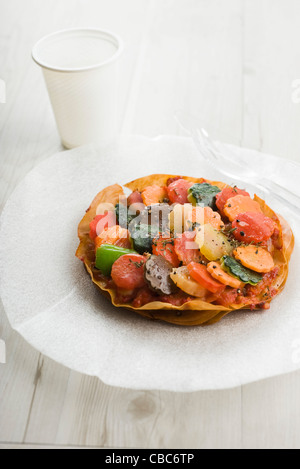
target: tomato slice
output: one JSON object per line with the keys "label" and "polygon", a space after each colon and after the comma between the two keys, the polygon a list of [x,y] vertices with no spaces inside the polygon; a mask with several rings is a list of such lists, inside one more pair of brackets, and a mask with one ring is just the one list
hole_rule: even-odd
{"label": "tomato slice", "polygon": [[116,216],[114,212],[113,212],[108,211],[101,215],[97,215],[94,219],[90,224],[90,237],[93,241],[101,232],[108,228],[116,225]]}
{"label": "tomato slice", "polygon": [[250,212],[246,212],[236,217],[232,224],[232,227],[235,228],[234,236],[237,240],[250,245],[251,242],[258,243],[269,240],[274,233],[277,227],[276,223],[271,219],[267,217],[262,213]]}
{"label": "tomato slice", "polygon": [[137,191],[135,191],[128,197],[127,202],[128,207],[129,207],[134,204],[141,204],[143,203],[143,199],[141,193]]}
{"label": "tomato slice", "polygon": [[183,179],[178,179],[171,183],[167,188],[168,197],[171,203],[173,204],[177,203],[182,205],[186,203],[188,203],[188,190],[193,184]]}
{"label": "tomato slice", "polygon": [[166,187],[167,186],[168,186],[172,184],[174,182],[183,178],[180,176],[176,176],[172,178],[169,178],[167,181]]}
{"label": "tomato slice", "polygon": [[213,279],[213,278],[209,273],[205,265],[192,262],[187,267],[190,274],[192,278],[196,281],[203,287],[210,291],[212,293],[219,293],[225,290],[225,285]]}
{"label": "tomato slice", "polygon": [[148,286],[146,286],[138,290],[138,291],[132,303],[133,307],[138,308],[139,308],[147,304],[157,300],[157,296],[150,290]]}
{"label": "tomato slice", "polygon": [[187,296],[184,292],[180,292],[178,293],[169,295],[161,296],[159,299],[160,301],[171,304],[174,306],[178,306],[179,307],[188,302],[192,300],[194,298]]}
{"label": "tomato slice", "polygon": [[220,297],[216,300],[216,303],[227,308],[234,304],[236,304],[238,296],[239,296],[238,291],[237,289],[232,289],[231,287],[227,287]]}
{"label": "tomato slice", "polygon": [[192,231],[188,231],[180,235],[174,241],[175,251],[179,259],[183,264],[183,265],[187,265],[192,262],[199,262],[202,260],[202,256],[200,252],[199,247],[195,242],[196,235],[196,231],[190,232]]}
{"label": "tomato slice", "polygon": [[161,237],[157,239],[154,239],[153,244],[153,254],[162,256],[163,257],[169,262],[171,263],[173,267],[179,267],[180,263],[180,261],[175,251],[175,248],[174,243],[175,245],[174,239]]}
{"label": "tomato slice", "polygon": [[129,254],[121,257],[113,264],[111,276],[116,285],[120,288],[128,290],[132,290],[146,286],[146,282],[144,276],[144,265],[147,259],[143,256],[133,254]]}
{"label": "tomato slice", "polygon": [[235,197],[239,195],[247,196],[251,197],[249,193],[236,187],[232,188],[233,187],[225,187],[221,192],[216,195],[216,203],[217,207],[221,213],[222,216],[225,216],[224,209],[225,205],[229,199]]}

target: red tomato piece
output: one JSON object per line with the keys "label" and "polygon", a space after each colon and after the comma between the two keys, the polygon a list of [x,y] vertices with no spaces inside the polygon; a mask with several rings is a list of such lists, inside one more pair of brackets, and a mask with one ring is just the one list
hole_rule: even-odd
{"label": "red tomato piece", "polygon": [[187,296],[187,295],[182,292],[180,292],[178,293],[169,295],[165,295],[160,297],[159,300],[160,301],[171,304],[174,306],[178,306],[179,307],[188,302],[192,300],[192,298]]}
{"label": "red tomato piece", "polygon": [[162,256],[176,268],[180,266],[180,261],[175,251],[174,240],[175,239],[161,237],[153,240],[153,254]]}
{"label": "red tomato piece", "polygon": [[202,258],[199,247],[195,242],[196,232],[187,231],[174,240],[175,251],[179,259],[183,264],[183,265],[187,265],[192,262],[201,262]]}
{"label": "red tomato piece", "polygon": [[198,263],[192,262],[187,267],[191,277],[203,287],[208,290],[212,293],[219,293],[225,290],[225,285],[215,280],[209,273],[206,266]]}
{"label": "red tomato piece", "polygon": [[106,229],[116,225],[116,216],[114,212],[107,211],[102,215],[97,215],[94,219],[90,224],[90,235],[89,235],[91,239],[95,239],[98,235]]}
{"label": "red tomato piece", "polygon": [[154,293],[150,290],[148,286],[141,288],[137,293],[132,303],[133,307],[138,308],[139,308],[145,305],[154,301],[157,301],[157,298]]}
{"label": "red tomato piece", "polygon": [[225,187],[221,192],[216,195],[216,204],[222,216],[225,216],[224,209],[225,205],[229,199],[235,197],[239,195],[247,196],[251,197],[249,193],[236,187],[232,188],[233,187]]}
{"label": "red tomato piece", "polygon": [[140,255],[132,254],[129,254],[122,256],[113,264],[111,276],[117,286],[122,289],[131,290],[142,287],[146,286],[146,282],[144,278],[144,265],[146,261],[145,257]]}
{"label": "red tomato piece", "polygon": [[267,293],[269,297],[267,301],[272,299],[272,297],[276,295],[278,293],[278,289],[270,288],[273,283],[275,278],[277,277],[279,272],[279,268],[277,267],[270,272],[264,275],[262,282],[261,282],[256,286],[252,286],[248,285],[246,286],[247,294],[247,298],[249,297],[253,299],[254,302],[258,300],[262,294]]}
{"label": "red tomato piece", "polygon": [[128,207],[129,207],[134,204],[141,204],[143,203],[143,199],[141,193],[137,191],[135,191],[128,197],[127,201]]}
{"label": "red tomato piece", "polygon": [[167,188],[168,196],[169,199],[172,204],[176,203],[184,205],[182,204],[188,203],[188,190],[193,184],[190,182],[183,179],[178,179],[170,184]]}
{"label": "red tomato piece", "polygon": [[269,240],[274,233],[277,226],[273,220],[261,213],[249,212],[241,214],[232,222],[232,227],[236,229],[233,234],[236,239],[249,245],[251,242],[258,243]]}
{"label": "red tomato piece", "polygon": [[177,177],[169,178],[167,181],[167,182],[166,186],[168,186],[174,182],[183,178],[180,176],[175,176]]}
{"label": "red tomato piece", "polygon": [[233,304],[236,304],[239,294],[237,289],[232,289],[231,287],[227,287],[225,291],[220,296],[216,301],[217,304],[223,306],[227,308]]}

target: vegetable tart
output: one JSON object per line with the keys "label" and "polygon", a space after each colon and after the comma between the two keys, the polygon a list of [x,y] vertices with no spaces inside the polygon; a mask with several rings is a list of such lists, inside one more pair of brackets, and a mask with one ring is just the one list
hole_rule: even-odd
{"label": "vegetable tart", "polygon": [[212,325],[231,312],[238,310],[268,310],[271,302],[284,288],[288,275],[288,266],[294,246],[294,236],[287,222],[270,208],[256,194],[253,199],[246,190],[220,182],[183,176],[161,175],[156,174],[138,179],[124,186],[132,192],[127,198],[122,186],[116,184],[106,188],[97,195],[79,225],[78,232],[80,242],[76,255],[84,264],[93,281],[115,306],[130,309],[145,317],[160,320],[179,325]]}

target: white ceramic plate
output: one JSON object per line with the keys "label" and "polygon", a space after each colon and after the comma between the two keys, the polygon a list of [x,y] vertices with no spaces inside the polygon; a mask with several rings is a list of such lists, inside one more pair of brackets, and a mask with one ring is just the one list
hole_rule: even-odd
{"label": "white ceramic plate", "polygon": [[[191,141],[185,138],[165,137],[152,140],[140,137],[124,138],[114,146],[103,148],[86,147],[55,155],[30,172],[8,201],[1,218],[0,241],[0,293],[10,323],[33,347],[60,363],[80,372],[97,376],[107,384],[137,389],[157,389],[177,391],[190,391],[228,388],[300,369],[300,296],[297,278],[299,259],[298,237],[300,222],[272,200],[268,201],[274,209],[282,212],[290,221],[296,236],[296,248],[292,259],[290,276],[285,291],[272,303],[271,310],[266,312],[238,312],[230,315],[220,323],[207,328],[196,327],[184,328],[144,319],[132,312],[115,308],[106,300],[92,283],[83,266],[74,256],[77,245],[77,225],[95,195],[106,186],[118,182],[123,183],[144,175],[155,173],[171,173],[225,180],[200,159]],[[272,174],[274,179],[299,192],[299,165],[274,157],[235,147],[224,147],[232,156],[256,167],[266,176]]]}

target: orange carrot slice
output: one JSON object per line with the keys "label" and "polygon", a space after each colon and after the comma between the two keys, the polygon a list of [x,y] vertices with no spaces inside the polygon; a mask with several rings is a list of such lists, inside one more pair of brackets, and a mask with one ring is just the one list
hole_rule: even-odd
{"label": "orange carrot slice", "polygon": [[105,229],[95,240],[95,245],[96,251],[102,244],[109,244],[131,249],[130,235],[128,230],[123,228],[118,225]]}
{"label": "orange carrot slice", "polygon": [[142,193],[142,198],[145,205],[148,206],[159,203],[163,203],[164,199],[168,197],[167,191],[165,187],[163,187],[156,185],[152,185],[154,186],[149,186],[144,189]]}
{"label": "orange carrot slice", "polygon": [[244,283],[228,274],[222,269],[220,264],[216,262],[210,262],[207,267],[207,269],[210,274],[213,278],[217,280],[221,283],[227,286],[229,286],[235,289],[241,289],[244,287]]}
{"label": "orange carrot slice", "polygon": [[209,207],[193,207],[192,210],[191,215],[186,222],[186,230],[193,226],[194,223],[201,225],[209,224],[215,228],[215,229],[220,230],[224,228],[224,224],[219,213],[214,211]]}
{"label": "orange carrot slice", "polygon": [[255,212],[262,213],[261,207],[260,207],[259,203],[247,196],[239,195],[233,198],[232,198],[227,201],[224,208],[224,212],[231,222],[235,220],[237,216],[246,212]]}
{"label": "orange carrot slice", "polygon": [[250,194],[247,192],[238,188],[239,187],[229,187],[229,186],[224,188],[221,192],[216,195],[216,204],[222,216],[224,216],[224,212],[223,212],[226,202],[231,198],[235,197],[239,195],[248,196],[250,197]]}
{"label": "orange carrot slice", "polygon": [[221,283],[212,278],[208,271],[207,267],[203,265],[198,263],[193,262],[186,266],[192,278],[197,282],[204,288],[208,289],[212,293],[221,293],[225,288],[224,284]]}
{"label": "orange carrot slice", "polygon": [[256,272],[263,273],[267,273],[273,270],[275,266],[273,258],[270,253],[261,247],[257,247],[253,245],[249,245],[244,247],[242,246],[236,249],[233,253],[236,259],[240,261],[244,266]]}

